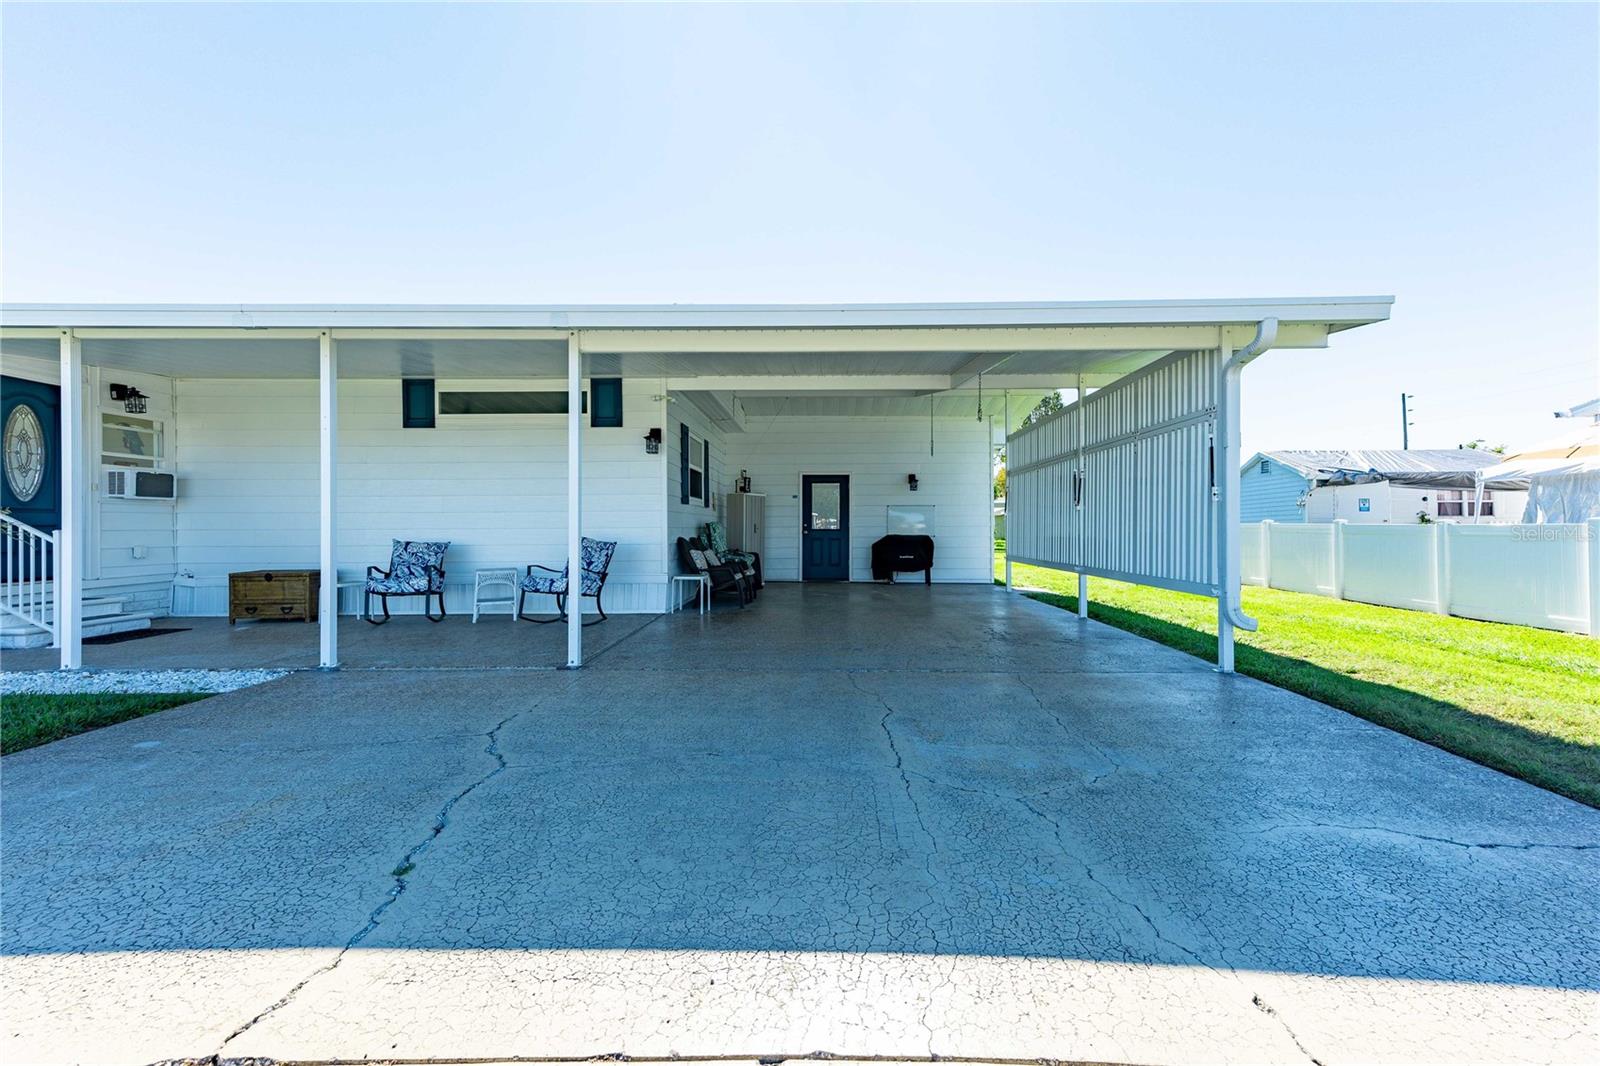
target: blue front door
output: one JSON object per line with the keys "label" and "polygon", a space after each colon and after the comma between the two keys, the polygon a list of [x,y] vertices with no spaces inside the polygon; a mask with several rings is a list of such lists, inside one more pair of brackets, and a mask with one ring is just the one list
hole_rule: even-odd
{"label": "blue front door", "polygon": [[[0,375],[0,505],[13,518],[47,532],[60,528],[60,387]],[[16,580],[24,569],[19,564],[16,577],[9,573],[11,551],[0,553],[0,580]]]}
{"label": "blue front door", "polygon": [[849,478],[843,475],[805,475],[803,479],[802,506],[802,579],[808,581],[849,580]]}
{"label": "blue front door", "polygon": [[8,377],[0,377],[0,424],[3,428],[3,475],[0,479],[0,504],[15,518],[46,532],[60,527],[60,420],[60,387]]}

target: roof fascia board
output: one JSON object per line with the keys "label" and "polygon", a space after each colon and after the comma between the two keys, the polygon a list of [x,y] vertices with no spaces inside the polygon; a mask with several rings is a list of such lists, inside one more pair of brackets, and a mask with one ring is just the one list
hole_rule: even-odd
{"label": "roof fascia board", "polygon": [[[1188,325],[1180,326],[980,327],[955,328],[835,329],[776,328],[760,329],[582,331],[580,345],[590,354],[804,353],[1001,351],[1010,353],[1043,351],[1170,350],[1216,347],[1220,333],[1235,327]],[[66,327],[81,339],[315,339],[323,328],[296,326],[223,327],[192,325],[117,327],[76,325],[71,327],[2,326],[0,338],[55,337]],[[454,340],[493,339],[536,340],[565,338],[572,331],[493,328],[372,329],[328,327],[336,339]],[[1327,346],[1327,325],[1306,323],[1282,327],[1276,348],[1319,348]]]}
{"label": "roof fascia board", "polygon": [[1340,327],[1388,319],[1392,296],[1227,300],[1112,301],[1104,302],[812,305],[469,306],[403,305],[80,305],[20,303],[0,306],[0,321],[15,326],[72,327],[280,327],[400,329],[421,328],[664,329],[914,328],[1109,325],[1204,325],[1252,323],[1266,317]]}
{"label": "roof fascia board", "polygon": [[[1068,327],[901,329],[764,329],[585,331],[580,342],[586,352],[618,354],[926,352],[1001,351],[1031,352],[1188,350],[1218,347],[1220,329],[1215,325],[1160,326],[1090,326]],[[1328,329],[1324,324],[1302,323],[1282,327],[1276,348],[1321,348],[1326,346]]]}

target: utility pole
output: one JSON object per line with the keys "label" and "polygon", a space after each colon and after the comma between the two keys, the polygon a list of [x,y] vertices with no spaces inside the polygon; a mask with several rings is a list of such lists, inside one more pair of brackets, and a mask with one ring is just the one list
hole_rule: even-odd
{"label": "utility pole", "polygon": [[1412,424],[1410,414],[1409,401],[1416,397],[1412,394],[1402,392],[1400,397],[1402,417],[1402,450],[1409,450],[1409,429]]}

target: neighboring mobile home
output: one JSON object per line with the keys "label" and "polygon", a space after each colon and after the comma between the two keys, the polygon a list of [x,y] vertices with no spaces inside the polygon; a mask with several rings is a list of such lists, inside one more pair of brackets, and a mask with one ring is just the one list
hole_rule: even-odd
{"label": "neighboring mobile home", "polygon": [[[1242,365],[1269,348],[1321,349],[1335,332],[1388,318],[1389,297],[1284,300],[722,307],[6,306],[0,312],[6,431],[7,539],[52,556],[33,566],[34,591],[19,593],[16,563],[5,576],[7,611],[50,631],[68,668],[93,617],[224,614],[230,572],[298,567],[321,572],[321,663],[338,665],[336,614],[356,609],[364,567],[387,562],[392,538],[448,540],[446,604],[455,613],[470,603],[476,570],[536,563],[561,568],[587,534],[619,544],[606,587],[606,611],[660,613],[677,597],[675,541],[721,513],[741,476],[766,497],[763,564],[768,581],[870,580],[870,544],[910,515],[932,527],[935,582],[991,581],[993,450],[1047,391],[1077,389],[1078,403],[1010,438],[1012,556],[1045,565],[1205,592],[1223,600],[1225,666],[1237,611],[1237,378]],[[570,620],[568,665],[581,663],[580,615]]]}
{"label": "neighboring mobile home", "polygon": [[1241,521],[1396,523],[1418,523],[1424,521],[1518,521],[1526,493],[1513,491],[1486,493],[1480,513],[1473,492],[1475,473],[1496,463],[1501,457],[1490,451],[1475,449],[1364,450],[1281,450],[1258,452],[1241,468]]}

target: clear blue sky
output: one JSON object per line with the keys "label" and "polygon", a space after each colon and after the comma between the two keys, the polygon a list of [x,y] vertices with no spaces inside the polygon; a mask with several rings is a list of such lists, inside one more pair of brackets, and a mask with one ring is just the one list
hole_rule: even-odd
{"label": "clear blue sky", "polygon": [[0,11],[4,63],[0,278],[8,301],[781,302],[1395,294],[1394,321],[1346,335],[1325,352],[1270,355],[1246,372],[1245,447],[1398,446],[1398,392],[1418,393],[1414,446],[1450,446],[1476,436],[1517,446],[1558,430],[1548,413],[1600,393],[1597,6],[1062,6],[1056,7],[10,6]]}

